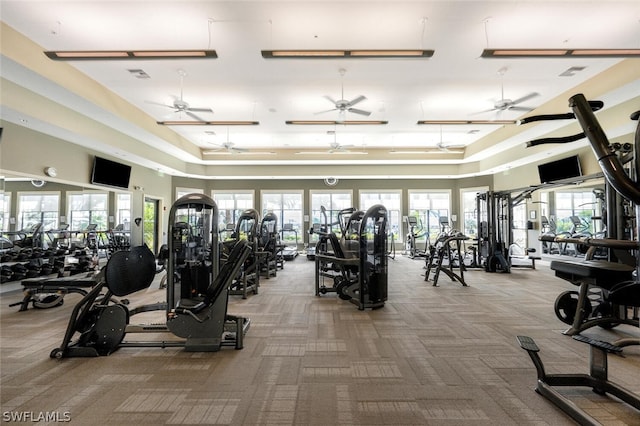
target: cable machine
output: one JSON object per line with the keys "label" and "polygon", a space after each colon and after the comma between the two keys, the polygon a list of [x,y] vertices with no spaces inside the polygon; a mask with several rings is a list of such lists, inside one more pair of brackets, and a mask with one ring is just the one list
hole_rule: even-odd
{"label": "cable machine", "polygon": [[[595,116],[594,112],[602,107],[602,102],[594,101],[588,102],[582,93],[569,98],[573,113],[528,117],[526,122],[561,119],[577,119],[584,132],[569,137],[546,139],[529,142],[527,147],[545,143],[563,143],[587,137],[597,160],[604,173],[607,183],[606,192],[615,191],[635,206],[635,233],[635,240],[615,238],[575,238],[572,242],[594,247],[605,247],[611,254],[610,260],[593,260],[571,261],[559,260],[551,262],[550,268],[555,271],[557,276],[580,286],[580,296],[577,303],[576,316],[581,312],[590,286],[601,289],[605,298],[613,309],[636,310],[636,320],[627,322],[625,317],[620,319],[622,323],[638,325],[637,312],[640,307],[640,244],[637,239],[640,226],[640,146],[640,122],[636,125],[635,140],[635,149],[626,174],[623,161],[616,154]],[[610,343],[571,333],[564,334],[574,334],[572,338],[590,344],[590,374],[547,374],[538,353],[540,349],[529,336],[517,336],[518,343],[529,355],[537,370],[537,382],[536,391],[548,399],[579,423],[585,425],[599,424],[595,419],[558,391],[555,387],[591,387],[595,393],[602,395],[611,394],[640,412],[640,396],[608,379],[608,353],[620,353],[625,346],[640,344],[640,338],[626,338]],[[614,248],[622,249],[636,254],[631,265],[613,260]],[[614,210],[608,210],[607,218],[608,232],[620,234],[621,228],[611,221],[617,206],[609,205]],[[615,325],[614,318],[602,318],[604,324]],[[639,120],[640,110],[631,115],[631,120]],[[582,326],[574,319],[574,328],[578,327],[578,333]],[[616,199],[612,193],[607,193],[608,200]],[[593,325],[600,324],[600,319],[595,319]]]}
{"label": "cable machine", "polygon": [[[511,226],[512,220],[512,207],[511,192],[498,192],[488,191],[477,195],[478,240],[477,261],[478,265],[484,264],[485,271],[490,272],[510,272],[510,265],[508,259],[508,246],[512,243],[513,237]],[[479,259],[484,258],[484,263]]]}

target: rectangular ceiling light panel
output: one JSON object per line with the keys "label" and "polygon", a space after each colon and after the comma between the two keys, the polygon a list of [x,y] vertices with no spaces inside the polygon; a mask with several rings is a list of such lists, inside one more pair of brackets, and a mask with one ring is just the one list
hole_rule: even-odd
{"label": "rectangular ceiling light panel", "polygon": [[44,54],[52,60],[64,60],[68,61],[79,60],[129,60],[142,59],[146,60],[151,59],[213,59],[217,58],[217,54],[215,50],[123,50],[121,51],[45,51]]}
{"label": "rectangular ceiling light panel", "polygon": [[261,50],[262,58],[269,59],[310,59],[317,58],[321,59],[334,58],[429,58],[433,56],[434,50],[402,49],[390,49],[380,50],[377,49],[373,50]]}
{"label": "rectangular ceiling light panel", "polygon": [[481,56],[484,58],[533,58],[538,57],[542,58],[561,57],[604,57],[617,58],[640,57],[640,49],[485,49]]}
{"label": "rectangular ceiling light panel", "polygon": [[285,123],[288,125],[384,125],[388,124],[388,121],[374,120],[349,120],[343,121],[321,120],[287,120]]}
{"label": "rectangular ceiling light panel", "polygon": [[471,124],[476,125],[507,125],[516,124],[516,120],[420,120],[416,123],[419,125],[466,125]]}
{"label": "rectangular ceiling light panel", "polygon": [[259,121],[200,121],[193,120],[189,121],[159,121],[156,123],[160,125],[171,126],[232,126],[255,125],[259,125]]}

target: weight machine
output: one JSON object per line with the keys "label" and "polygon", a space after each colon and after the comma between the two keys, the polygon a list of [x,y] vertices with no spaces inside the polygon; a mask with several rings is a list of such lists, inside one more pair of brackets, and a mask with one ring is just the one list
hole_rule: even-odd
{"label": "weight machine", "polygon": [[[578,335],[585,325],[579,317],[584,314],[586,298],[589,287],[596,287],[602,290],[604,300],[615,310],[623,308],[626,313],[631,307],[636,313],[640,305],[640,244],[638,240],[640,221],[640,121],[636,127],[635,138],[635,150],[629,169],[629,174],[625,173],[624,162],[616,154],[595,116],[594,111],[603,107],[602,102],[594,101],[588,102],[582,93],[569,98],[573,113],[528,117],[525,121],[529,122],[553,119],[577,119],[584,132],[568,137],[537,140],[529,142],[527,147],[545,143],[562,143],[578,140],[586,136],[605,175],[608,207],[616,192],[635,205],[635,240],[616,239],[577,238],[570,241],[592,247],[600,246],[609,249],[609,260],[552,261],[550,267],[560,277],[580,286],[579,298],[576,304],[573,325],[568,334],[573,334],[573,338],[591,345],[589,374],[547,374],[538,353],[539,349],[531,337],[523,336],[517,337],[520,346],[528,353],[536,368],[538,377],[536,391],[548,399],[579,423],[585,425],[594,425],[599,423],[565,396],[559,393],[554,387],[590,387],[599,395],[611,394],[640,412],[640,396],[608,380],[608,352],[619,353],[624,346],[640,345],[640,338],[621,339],[613,344]],[[617,261],[613,248],[624,248],[635,253],[634,266]],[[621,229],[611,222],[615,215],[607,213],[607,231],[612,232]],[[613,317],[596,320],[592,325],[613,324]],[[632,120],[638,120],[640,110],[631,115]],[[639,325],[636,317],[634,325]]]}
{"label": "weight machine", "polygon": [[[177,200],[170,210],[167,272],[166,302],[140,306],[132,309],[113,298],[123,297],[148,288],[156,275],[156,258],[146,245],[134,247],[129,251],[119,251],[114,253],[100,272],[98,282],[73,309],[62,344],[50,352],[51,358],[88,357],[107,355],[122,347],[182,347],[187,351],[218,351],[223,346],[233,346],[237,349],[243,349],[243,335],[248,331],[250,320],[227,314],[228,286],[252,250],[243,240],[235,244],[220,269],[217,226],[217,207],[212,199],[202,194],[188,194]],[[130,324],[130,320],[134,315],[154,311],[164,311],[167,320],[162,324]],[[135,333],[164,333],[178,337],[165,340],[125,341],[125,337]]]}
{"label": "weight machine", "polygon": [[259,240],[260,236],[258,231],[260,223],[259,214],[255,209],[246,209],[239,216],[233,233],[230,239],[223,242],[223,258],[229,253],[234,245],[240,240],[245,240],[251,249],[251,253],[245,261],[237,276],[234,277],[232,282],[229,287],[229,295],[241,295],[244,300],[249,293],[258,294],[258,289],[260,284],[261,266],[264,253],[260,249]]}
{"label": "weight machine", "polygon": [[489,191],[482,193],[478,193],[476,199],[477,204],[478,234],[478,246],[477,255],[485,261],[478,259],[477,264],[484,265],[485,271],[490,272],[502,272],[509,273],[511,267],[508,260],[508,246],[513,239],[511,226],[512,220],[512,205],[511,192],[500,192]]}
{"label": "weight machine", "polygon": [[260,266],[260,272],[267,278],[277,275],[277,269],[283,266],[282,246],[280,245],[276,213],[270,212],[264,215],[260,224],[260,233],[258,243],[258,251]]}
{"label": "weight machine", "polygon": [[334,250],[334,254],[316,254],[316,296],[320,291],[321,263],[331,263],[339,270],[344,271],[348,270],[349,274],[337,283],[334,290],[341,299],[349,301],[357,306],[360,311],[368,308],[375,309],[382,307],[387,299],[387,284],[388,280],[387,257],[387,232],[388,216],[386,208],[381,205],[374,205],[363,213],[359,221],[354,220],[346,222],[352,224],[347,228],[356,229],[355,223],[358,223],[357,239],[351,237],[346,241],[357,242],[357,251],[351,255],[345,255],[340,244],[336,244],[337,237],[333,234],[328,235]]}
{"label": "weight machine", "polygon": [[[352,211],[348,219],[340,221],[341,225],[341,236],[331,231],[325,232],[319,232],[319,242],[318,246],[321,250],[315,260],[316,282],[316,295],[337,292],[338,296],[346,300],[350,299],[350,296],[343,295],[340,289],[345,285],[357,279],[359,248],[359,228],[364,215],[364,211],[355,211],[355,209],[346,209],[341,211],[341,217]],[[326,286],[323,282],[327,279],[332,282],[332,286]]]}

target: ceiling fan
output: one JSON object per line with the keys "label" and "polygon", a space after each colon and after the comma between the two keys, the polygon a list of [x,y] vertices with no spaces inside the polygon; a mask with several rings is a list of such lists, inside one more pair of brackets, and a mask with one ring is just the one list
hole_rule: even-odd
{"label": "ceiling fan", "polygon": [[208,150],[203,153],[205,154],[238,154],[248,152],[248,149],[236,147],[234,143],[229,140],[229,132],[227,128],[227,141],[220,144],[212,144],[218,147],[218,148],[212,150]]}
{"label": "ceiling fan", "polygon": [[350,151],[348,150],[354,146],[352,145],[342,145],[335,141],[330,144],[330,148],[327,152],[331,154],[338,153],[346,153]]}
{"label": "ceiling fan", "polygon": [[[344,120],[346,112],[367,116],[368,116],[372,113],[370,111],[354,108],[355,105],[367,99],[363,94],[351,100],[344,99],[344,83],[342,79],[341,88],[341,97],[338,101],[329,96],[325,94],[324,98],[328,100],[334,104],[334,108],[314,113],[317,114],[321,114],[333,111],[338,111],[339,113],[340,120]],[[345,69],[341,68],[339,72],[342,78],[343,78],[346,71]]]}
{"label": "ceiling fan", "polygon": [[175,113],[184,113],[189,116],[199,121],[206,121],[199,117],[199,116],[193,113],[198,112],[204,112],[213,113],[213,110],[209,108],[201,107],[196,108],[191,106],[184,100],[183,95],[183,89],[184,77],[187,75],[185,70],[180,69],[178,73],[180,77],[180,98],[174,98],[172,105],[165,104],[147,101],[147,103],[161,106],[173,109]]}
{"label": "ceiling fan", "polygon": [[478,114],[495,111],[499,114],[505,111],[517,111],[528,112],[534,109],[533,107],[519,106],[519,104],[523,103],[535,97],[539,96],[539,93],[533,92],[514,100],[509,99],[504,97],[504,82],[502,78],[507,69],[506,66],[497,71],[501,77],[501,95],[500,99],[494,102],[493,108],[475,113]]}
{"label": "ceiling fan", "polygon": [[440,139],[438,143],[437,142],[436,147],[439,151],[446,152],[453,152],[450,150],[455,150],[455,152],[459,152],[460,149],[464,148],[464,145],[451,145],[447,144],[443,141],[443,137],[442,126],[440,126]]}

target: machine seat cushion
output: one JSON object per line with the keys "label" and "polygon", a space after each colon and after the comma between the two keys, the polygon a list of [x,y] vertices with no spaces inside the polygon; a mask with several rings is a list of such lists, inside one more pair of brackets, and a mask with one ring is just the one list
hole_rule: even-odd
{"label": "machine seat cushion", "polygon": [[550,268],[556,272],[556,276],[577,284],[581,282],[587,281],[591,284],[608,290],[615,285],[621,282],[631,280],[634,267],[628,265],[600,260],[582,260],[578,261],[566,260],[555,260],[550,263]]}
{"label": "machine seat cushion", "polygon": [[49,287],[53,288],[74,287],[83,287],[90,288],[96,285],[98,282],[96,275],[92,273],[85,275],[74,275],[66,277],[59,277],[51,278],[43,277],[26,279],[21,281],[22,286],[26,289]]}

